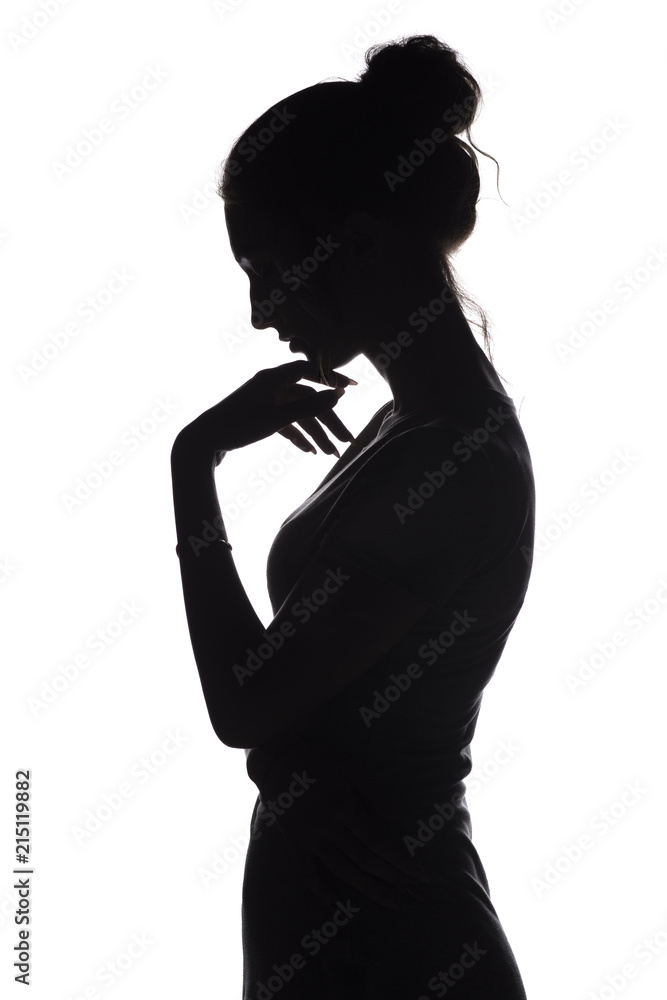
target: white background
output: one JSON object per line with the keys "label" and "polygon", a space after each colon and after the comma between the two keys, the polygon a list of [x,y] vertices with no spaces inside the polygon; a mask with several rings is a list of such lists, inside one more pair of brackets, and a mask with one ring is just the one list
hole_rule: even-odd
{"label": "white background", "polygon": [[[243,751],[222,745],[211,730],[189,642],[175,546],[169,456],[176,432],[259,370],[294,358],[273,330],[251,330],[246,279],[230,254],[221,203],[211,181],[236,136],[270,104],[322,79],[356,77],[368,44],[406,34],[433,32],[459,51],[483,86],[486,101],[472,138],[501,162],[499,200],[494,163],[485,158],[478,227],[455,261],[461,280],[492,318],[497,370],[506,378],[532,452],[537,488],[538,549],[527,599],[485,698],[472,751],[479,785],[468,797],[476,843],[531,1000],[662,997],[667,979],[664,826],[664,650],[667,571],[664,524],[664,320],[659,310],[667,247],[664,189],[664,44],[649,0],[564,3],[518,2],[396,2],[380,30],[375,14],[389,3],[237,0],[233,3],[109,0],[31,3],[13,0],[2,7],[0,271],[3,281],[1,604],[3,628],[0,896],[0,978],[11,983],[16,943],[13,824],[14,771],[32,769],[32,996],[37,1000],[83,997],[240,997],[241,982],[240,898],[245,839],[257,789],[247,778]],[[265,556],[280,523],[315,487],[335,459],[293,452],[278,434],[226,457],[216,477],[237,566],[261,620],[272,618],[265,582]],[[336,410],[355,433],[390,395],[385,381],[360,357],[345,370],[360,382]],[[54,166],[106,116],[114,129],[59,178]],[[124,461],[69,510],[64,498],[116,449]],[[563,852],[585,834],[590,846],[575,864]],[[117,109],[152,69],[151,91],[136,90],[132,111]],[[105,302],[113,270],[126,273],[127,286]],[[87,644],[97,628],[114,636],[101,654]],[[567,683],[598,652],[588,679],[573,690]],[[136,608],[133,623],[114,627],[124,601]],[[89,295],[101,309],[89,323],[78,310]],[[137,958],[126,959],[133,934],[149,943]],[[518,749],[501,765],[494,761],[502,740]],[[149,419],[161,400],[173,409],[159,424]],[[231,505],[242,490],[252,501],[238,516]],[[80,833],[97,809],[105,819],[88,835]],[[87,651],[89,665],[79,670],[66,666]],[[620,805],[627,782],[642,790]],[[562,170],[570,170],[571,184],[557,189]],[[61,332],[74,321],[79,332],[67,340]],[[124,973],[98,975],[110,961]],[[115,792],[121,805],[102,808]]]}

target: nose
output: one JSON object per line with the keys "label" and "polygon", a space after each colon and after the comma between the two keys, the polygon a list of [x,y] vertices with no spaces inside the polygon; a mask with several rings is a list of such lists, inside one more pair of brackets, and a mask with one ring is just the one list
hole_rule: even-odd
{"label": "nose", "polygon": [[277,306],[270,296],[270,294],[266,294],[266,289],[264,285],[260,286],[259,283],[251,283],[250,290],[251,324],[256,330],[263,330],[274,326],[276,317]]}

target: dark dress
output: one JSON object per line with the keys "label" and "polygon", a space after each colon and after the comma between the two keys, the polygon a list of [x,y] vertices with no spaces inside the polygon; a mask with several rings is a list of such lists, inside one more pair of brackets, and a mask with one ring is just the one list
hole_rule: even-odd
{"label": "dark dress", "polygon": [[[358,762],[372,776],[374,790],[395,818],[386,823],[387,834],[430,873],[426,902],[408,901],[394,912],[340,882],[340,908],[328,907],[307,888],[277,825],[260,827],[261,793],[253,810],[242,897],[245,1000],[430,1000],[452,994],[456,1000],[526,1000],[517,964],[490,897],[486,874],[472,840],[464,780],[472,768],[470,748],[485,686],[492,676],[525,597],[532,566],[535,496],[530,453],[511,398],[495,390],[483,389],[397,421],[364,447],[349,448],[317,489],[282,525],[269,552],[266,577],[275,614],[319,545],[335,565],[336,553],[373,576],[394,582],[428,600],[429,610],[386,655],[293,730],[347,762]],[[375,428],[392,407],[391,400],[375,414]],[[456,476],[458,490],[447,493]]]}

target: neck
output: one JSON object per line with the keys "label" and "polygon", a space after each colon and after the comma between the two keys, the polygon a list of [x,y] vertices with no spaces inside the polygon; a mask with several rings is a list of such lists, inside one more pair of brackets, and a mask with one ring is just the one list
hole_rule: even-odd
{"label": "neck", "polygon": [[[453,395],[459,395],[485,388],[503,389],[493,366],[477,342],[471,329],[457,302],[446,303],[442,313],[436,317],[431,309],[413,310],[408,314],[412,321],[395,334],[387,336],[385,332],[396,328],[395,316],[401,313],[393,309],[394,322],[385,316],[384,337],[374,337],[363,353],[377,369],[388,384],[394,398],[392,415],[396,417],[440,403]],[[424,300],[432,303],[434,295]]]}

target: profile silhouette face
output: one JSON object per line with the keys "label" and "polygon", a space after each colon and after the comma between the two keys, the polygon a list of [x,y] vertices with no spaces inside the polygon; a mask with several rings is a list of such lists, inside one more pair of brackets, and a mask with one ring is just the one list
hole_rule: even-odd
{"label": "profile silhouette face", "polygon": [[346,215],[342,223],[322,228],[322,232],[309,240],[297,237],[289,225],[280,225],[268,218],[266,212],[252,205],[226,205],[225,216],[232,253],[250,281],[251,324],[258,330],[274,328],[281,339],[289,340],[291,350],[315,361],[321,349],[330,369],[345,365],[362,353],[373,352],[373,338],[377,332],[378,314],[391,312],[390,302],[397,289],[409,285],[418,254],[397,226],[366,211],[354,211]]}

